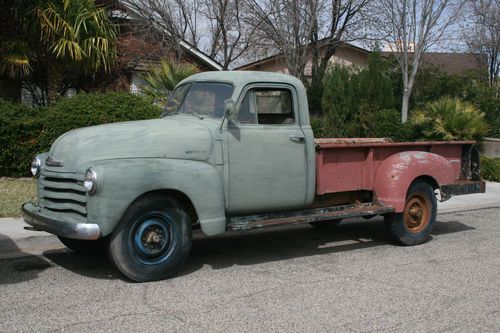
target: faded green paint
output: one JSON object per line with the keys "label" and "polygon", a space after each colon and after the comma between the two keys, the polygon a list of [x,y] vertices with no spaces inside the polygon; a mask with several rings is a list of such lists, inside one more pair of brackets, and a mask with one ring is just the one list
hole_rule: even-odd
{"label": "faded green paint", "polygon": [[[291,125],[243,125],[231,120],[225,122],[220,131],[222,119],[206,117],[202,119],[189,115],[175,115],[159,119],[95,126],[71,131],[56,139],[50,151],[50,157],[64,162],[63,167],[42,166],[48,171],[83,174],[91,166],[98,174],[98,189],[96,193],[87,196],[87,223],[99,224],[103,237],[112,232],[131,203],[140,196],[151,191],[170,190],[181,192],[190,199],[197,213],[203,232],[208,235],[220,234],[226,230],[227,218],[235,214],[305,207],[313,202],[315,190],[315,163],[314,138],[309,122],[307,99],[303,85],[299,80],[289,75],[255,72],[206,72],[191,76],[182,82],[193,81],[207,81],[228,82],[234,86],[233,99],[238,110],[246,91],[253,86],[286,86],[293,92],[294,108],[296,123]],[[305,136],[305,142],[292,142],[289,135]],[[44,210],[44,213],[57,220],[58,213]],[[48,154],[42,154],[44,163]]]}

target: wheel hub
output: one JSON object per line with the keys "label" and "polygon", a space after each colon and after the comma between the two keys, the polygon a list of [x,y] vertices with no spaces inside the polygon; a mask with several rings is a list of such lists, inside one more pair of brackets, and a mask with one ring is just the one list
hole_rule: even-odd
{"label": "wheel hub", "polygon": [[417,193],[408,199],[404,212],[404,219],[405,225],[409,231],[415,233],[419,232],[425,228],[429,222],[430,214],[430,204],[427,199],[422,193]]}
{"label": "wheel hub", "polygon": [[150,218],[140,223],[135,231],[133,239],[134,247],[137,253],[141,258],[148,259],[154,259],[160,257],[167,251],[170,246],[171,241],[170,238],[170,233],[168,225],[162,219],[154,218]]}

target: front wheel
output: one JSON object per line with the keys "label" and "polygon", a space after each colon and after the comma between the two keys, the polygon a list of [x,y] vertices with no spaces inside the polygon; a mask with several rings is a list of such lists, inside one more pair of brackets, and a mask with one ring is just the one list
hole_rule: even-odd
{"label": "front wheel", "polygon": [[437,206],[437,200],[433,189],[431,185],[422,181],[416,181],[411,185],[407,195],[404,210],[402,213],[389,214],[384,217],[386,229],[391,237],[404,245],[416,245],[424,243],[430,239],[430,235],[436,222]]}
{"label": "front wheel", "polygon": [[189,254],[192,241],[192,230],[191,219],[180,202],[173,198],[162,196],[149,196],[141,199],[131,205],[125,214],[118,228],[112,233],[108,247],[110,259],[121,272],[132,280],[139,282],[165,279],[174,276],[181,268]]}

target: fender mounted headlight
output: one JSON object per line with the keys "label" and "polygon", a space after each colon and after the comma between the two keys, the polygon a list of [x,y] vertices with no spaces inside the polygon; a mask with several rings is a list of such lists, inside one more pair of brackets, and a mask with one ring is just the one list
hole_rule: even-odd
{"label": "fender mounted headlight", "polygon": [[31,172],[32,174],[35,178],[39,176],[41,168],[41,160],[37,157],[36,157],[32,160],[31,165]]}
{"label": "fender mounted headlight", "polygon": [[87,169],[83,185],[88,193],[91,194],[95,193],[95,192],[97,188],[97,175],[95,171],[91,168],[90,168],[88,169]]}

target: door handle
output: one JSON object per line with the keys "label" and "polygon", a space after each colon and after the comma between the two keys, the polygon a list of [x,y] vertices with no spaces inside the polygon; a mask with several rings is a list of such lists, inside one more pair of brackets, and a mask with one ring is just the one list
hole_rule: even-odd
{"label": "door handle", "polygon": [[291,141],[296,142],[302,143],[305,142],[305,137],[301,135],[290,135],[290,137],[289,137]]}

